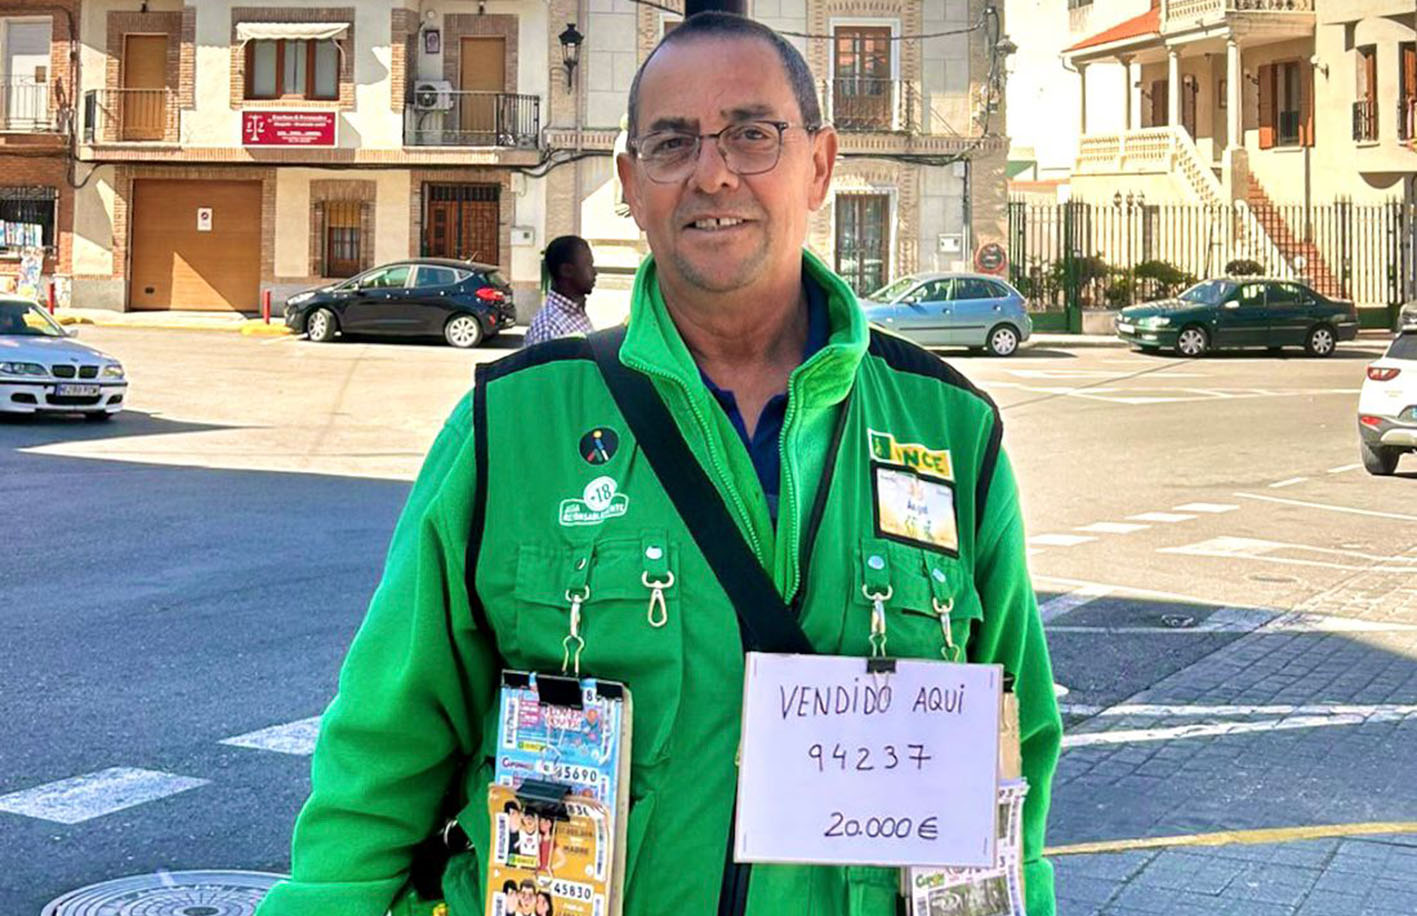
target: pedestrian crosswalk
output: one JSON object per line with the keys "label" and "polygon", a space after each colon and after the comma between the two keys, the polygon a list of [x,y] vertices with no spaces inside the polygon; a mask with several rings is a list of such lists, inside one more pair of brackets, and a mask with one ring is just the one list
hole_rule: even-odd
{"label": "pedestrian crosswalk", "polygon": [[132,767],[113,767],[103,770],[61,780],[0,796],[0,811],[67,825],[77,824],[105,815],[207,785],[209,780]]}

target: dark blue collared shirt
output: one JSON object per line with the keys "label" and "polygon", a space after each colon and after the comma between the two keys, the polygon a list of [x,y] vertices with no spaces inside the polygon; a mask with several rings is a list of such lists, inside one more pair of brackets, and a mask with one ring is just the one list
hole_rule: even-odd
{"label": "dark blue collared shirt", "polygon": [[[779,498],[781,459],[779,440],[785,419],[788,397],[786,393],[775,395],[763,407],[752,437],[748,435],[745,422],[732,391],[721,389],[701,370],[700,374],[709,390],[723,409],[746,447],[766,497],[771,518],[776,523]],[[819,286],[804,275],[803,282],[807,294],[808,330],[802,359],[803,363],[827,344],[830,332],[825,293]]]}

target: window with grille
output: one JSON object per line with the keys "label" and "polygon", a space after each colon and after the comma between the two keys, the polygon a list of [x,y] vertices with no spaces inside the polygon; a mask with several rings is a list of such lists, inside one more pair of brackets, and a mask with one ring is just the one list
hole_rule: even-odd
{"label": "window with grille", "polygon": [[330,277],[351,277],[363,267],[362,260],[362,203],[355,201],[330,201],[325,203],[325,266],[324,275]]}
{"label": "window with grille", "polygon": [[0,254],[18,255],[21,249],[29,247],[43,247],[52,253],[56,243],[56,215],[58,200],[58,189],[46,187],[0,187]]}
{"label": "window with grille", "polygon": [[837,196],[835,205],[836,227],[836,272],[844,278],[858,295],[865,295],[884,286],[888,279],[889,195],[850,194]]}

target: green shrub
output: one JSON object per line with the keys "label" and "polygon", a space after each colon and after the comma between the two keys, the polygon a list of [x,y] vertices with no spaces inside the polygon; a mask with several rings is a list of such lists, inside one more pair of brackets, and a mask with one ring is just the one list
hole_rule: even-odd
{"label": "green shrub", "polygon": [[1167,262],[1159,260],[1147,260],[1136,265],[1132,272],[1139,288],[1147,299],[1171,298],[1195,282],[1195,277]]}
{"label": "green shrub", "polygon": [[1235,259],[1228,262],[1225,267],[1225,273],[1230,276],[1238,277],[1243,276],[1258,276],[1265,273],[1263,266],[1259,262],[1249,259]]}

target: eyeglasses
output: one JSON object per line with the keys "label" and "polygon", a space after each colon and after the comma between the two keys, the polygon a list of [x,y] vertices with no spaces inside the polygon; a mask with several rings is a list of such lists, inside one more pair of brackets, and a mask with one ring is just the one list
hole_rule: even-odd
{"label": "eyeglasses", "polygon": [[799,125],[810,135],[820,128],[782,121],[754,120],[734,124],[714,133],[697,134],[673,130],[651,132],[628,144],[629,149],[642,161],[649,179],[657,183],[672,183],[684,180],[694,171],[699,157],[703,139],[713,139],[720,155],[731,172],[740,176],[760,174],[772,170],[779,162],[785,130]]}

